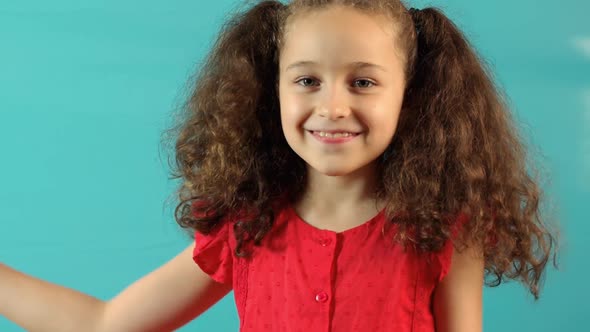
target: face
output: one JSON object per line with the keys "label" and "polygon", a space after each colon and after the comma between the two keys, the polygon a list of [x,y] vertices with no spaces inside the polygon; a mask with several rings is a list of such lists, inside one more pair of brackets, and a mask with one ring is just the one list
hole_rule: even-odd
{"label": "face", "polygon": [[282,127],[288,144],[308,165],[310,170],[331,176],[344,176],[370,168],[391,142],[397,125],[405,87],[403,60],[395,46],[392,25],[385,17],[373,16],[351,8],[333,6],[298,16],[290,20],[286,29],[279,61],[279,93]]}

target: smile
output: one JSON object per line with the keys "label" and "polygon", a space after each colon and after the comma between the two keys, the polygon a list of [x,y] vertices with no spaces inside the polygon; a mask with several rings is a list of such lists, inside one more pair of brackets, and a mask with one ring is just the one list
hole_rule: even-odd
{"label": "smile", "polygon": [[345,132],[334,132],[316,131],[312,131],[313,134],[319,136],[319,137],[338,138],[349,137],[358,135],[357,133]]}
{"label": "smile", "polygon": [[330,144],[341,144],[349,142],[355,139],[355,138],[361,134],[359,133],[343,131],[309,131],[312,135],[315,138],[319,141],[323,143]]}

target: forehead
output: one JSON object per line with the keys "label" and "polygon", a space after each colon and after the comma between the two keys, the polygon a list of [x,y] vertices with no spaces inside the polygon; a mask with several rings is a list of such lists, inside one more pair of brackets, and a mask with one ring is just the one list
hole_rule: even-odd
{"label": "forehead", "polygon": [[292,62],[305,61],[320,63],[362,62],[384,64],[389,63],[391,66],[392,58],[400,55],[396,45],[392,20],[384,15],[376,15],[345,6],[331,6],[323,9],[304,11],[289,19],[285,27],[280,58],[281,70],[285,70]]}

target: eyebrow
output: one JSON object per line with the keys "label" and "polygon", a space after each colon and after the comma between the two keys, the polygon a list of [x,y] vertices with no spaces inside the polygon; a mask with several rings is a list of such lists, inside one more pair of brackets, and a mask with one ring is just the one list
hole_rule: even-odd
{"label": "eyebrow", "polygon": [[[376,64],[366,62],[358,61],[357,62],[353,62],[348,65],[348,67],[352,67],[356,69],[371,68],[379,69],[379,70],[383,71],[387,71],[384,67]],[[285,71],[288,71],[292,69],[309,66],[317,65],[319,63],[317,63],[313,61],[297,61],[286,67]]]}

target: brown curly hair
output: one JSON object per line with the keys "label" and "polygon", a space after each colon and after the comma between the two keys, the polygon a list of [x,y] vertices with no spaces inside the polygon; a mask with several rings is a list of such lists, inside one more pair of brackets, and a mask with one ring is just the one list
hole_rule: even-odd
{"label": "brown curly hair", "polygon": [[[180,122],[175,128],[175,167],[173,177],[182,179],[174,217],[181,226],[206,234],[223,222],[232,221],[238,245],[235,255],[245,256],[244,246],[248,243],[258,245],[273,226],[275,205],[301,196],[306,173],[305,163],[289,147],[282,133],[277,93],[278,63],[285,28],[296,14],[332,5],[351,6],[365,12],[389,16],[394,23],[396,42],[405,55],[406,90],[396,134],[378,163],[382,181],[377,189],[378,196],[387,203],[388,224],[399,226],[394,239],[403,245],[412,245],[424,252],[438,251],[450,237],[458,251],[473,243],[481,244],[485,260],[486,284],[493,287],[508,279],[521,280],[537,300],[543,273],[552,253],[556,268],[556,234],[548,228],[548,218],[541,218],[541,189],[532,163],[527,165],[528,153],[516,128],[505,97],[495,85],[491,74],[459,29],[436,7],[409,11],[400,0],[295,0],[287,5],[277,1],[262,1],[235,15],[223,28],[211,52],[197,75],[193,92],[187,102]],[[451,237],[454,217],[460,214],[470,216],[459,237]]]}

